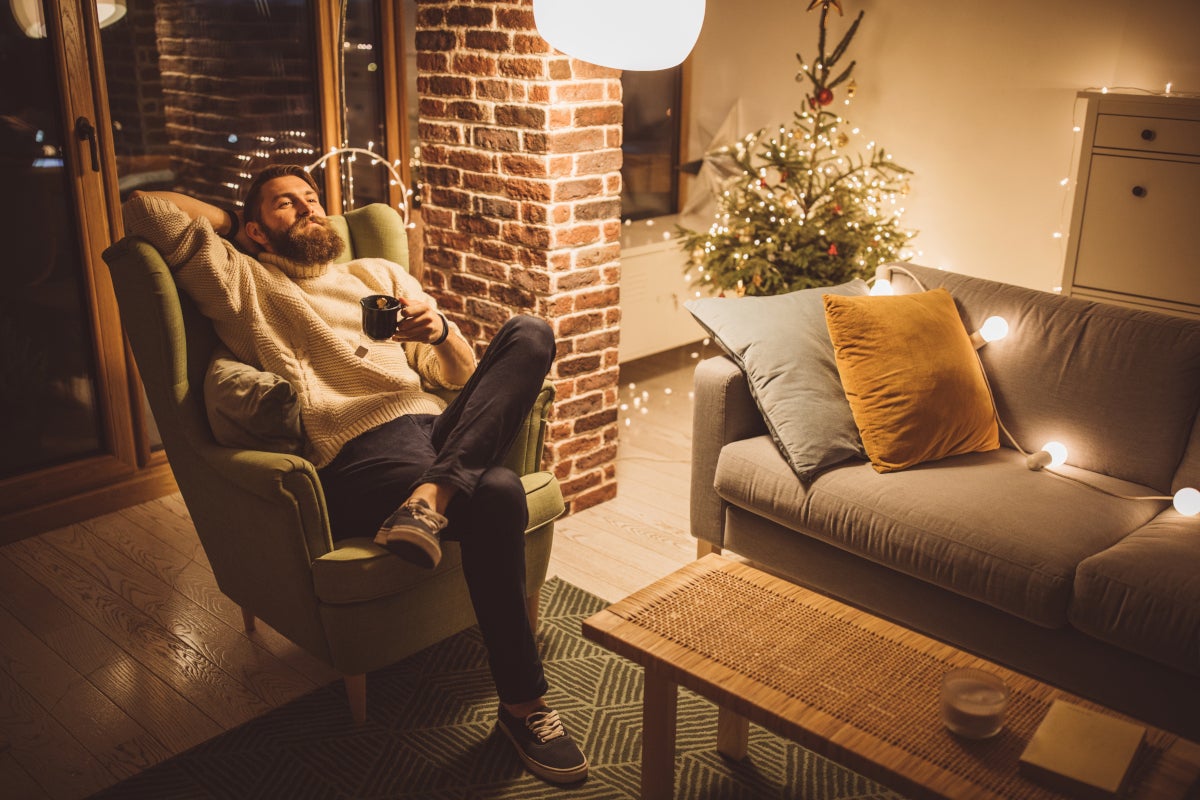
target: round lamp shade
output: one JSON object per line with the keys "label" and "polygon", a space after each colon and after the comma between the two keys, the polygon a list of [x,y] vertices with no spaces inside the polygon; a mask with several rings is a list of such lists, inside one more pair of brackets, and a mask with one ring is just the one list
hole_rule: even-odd
{"label": "round lamp shade", "polygon": [[686,58],[699,36],[705,11],[705,0],[534,0],[533,6],[535,23],[540,35],[556,49],[572,57],[598,65],[623,70],[659,70],[677,65]]}
{"label": "round lamp shade", "polygon": [[[45,38],[47,34],[47,27],[43,16],[41,0],[10,0],[10,7],[15,20],[25,35],[30,38]],[[96,5],[99,24],[103,28],[121,19],[126,14],[126,0],[100,0]]]}

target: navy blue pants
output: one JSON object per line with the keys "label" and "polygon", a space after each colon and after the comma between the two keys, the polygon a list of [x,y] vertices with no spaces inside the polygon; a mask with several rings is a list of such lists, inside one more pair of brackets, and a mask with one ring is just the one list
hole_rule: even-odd
{"label": "navy blue pants", "polygon": [[445,512],[449,523],[442,538],[460,542],[465,580],[489,656],[490,668],[501,700],[510,704],[541,698],[548,688],[526,609],[524,538],[529,514],[522,484],[513,470],[498,466],[513,444],[540,391],[555,354],[554,336],[548,324],[534,317],[518,316],[508,321],[495,336],[466,386],[441,414],[406,415],[360,435],[343,446],[336,458],[319,472],[335,538],[370,537],[418,484],[429,482],[450,485],[458,489]]}

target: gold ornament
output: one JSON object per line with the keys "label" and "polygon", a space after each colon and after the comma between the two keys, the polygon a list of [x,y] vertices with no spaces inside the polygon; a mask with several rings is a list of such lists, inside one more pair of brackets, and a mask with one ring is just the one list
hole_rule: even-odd
{"label": "gold ornament", "polygon": [[843,148],[847,145],[849,141],[849,137],[844,133],[839,132],[837,136],[837,145],[839,148]]}
{"label": "gold ornament", "polygon": [[857,90],[857,85],[855,81],[851,79],[847,87],[847,96],[852,99],[855,95]]}

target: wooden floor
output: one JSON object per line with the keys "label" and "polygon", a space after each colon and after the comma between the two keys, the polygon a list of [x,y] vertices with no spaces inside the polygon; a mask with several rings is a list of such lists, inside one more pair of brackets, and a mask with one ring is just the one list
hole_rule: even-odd
{"label": "wooden floor", "polygon": [[[180,497],[174,495],[0,547],[0,796],[7,798],[81,798],[340,677],[265,626],[248,636],[243,632],[240,610],[219,592]],[[688,532],[688,482],[692,410],[691,377],[697,358],[712,351],[696,346],[622,366],[618,498],[558,522],[550,573],[613,602],[695,558],[695,541]]]}

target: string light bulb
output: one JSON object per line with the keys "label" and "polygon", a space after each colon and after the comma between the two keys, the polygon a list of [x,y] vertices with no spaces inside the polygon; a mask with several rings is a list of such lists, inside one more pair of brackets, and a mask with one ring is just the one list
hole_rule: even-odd
{"label": "string light bulb", "polygon": [[1039,471],[1045,468],[1055,468],[1065,463],[1068,456],[1067,448],[1061,442],[1051,441],[1043,445],[1042,449],[1027,456],[1027,467],[1033,471]]}
{"label": "string light bulb", "polygon": [[1183,488],[1176,492],[1173,498],[1173,506],[1179,513],[1185,516],[1195,516],[1200,513],[1200,490],[1188,487]]}
{"label": "string light bulb", "polygon": [[975,349],[980,349],[985,344],[1005,338],[1009,331],[1009,325],[1003,317],[993,315],[987,318],[980,329],[971,334],[970,338]]}

